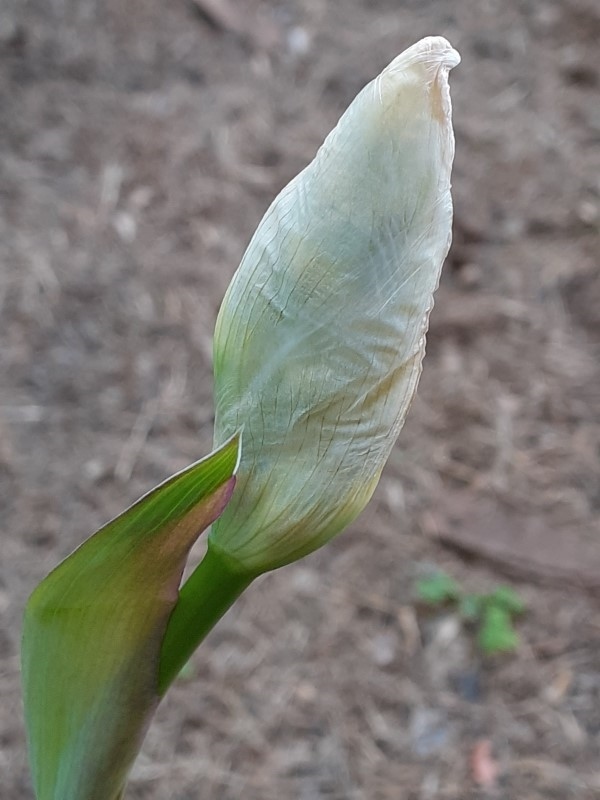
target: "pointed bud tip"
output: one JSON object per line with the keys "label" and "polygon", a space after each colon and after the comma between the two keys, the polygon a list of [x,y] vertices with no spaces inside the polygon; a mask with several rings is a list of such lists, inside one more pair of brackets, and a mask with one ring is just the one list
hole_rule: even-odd
{"label": "pointed bud tip", "polygon": [[391,62],[386,71],[394,72],[398,70],[403,70],[413,65],[422,64],[435,71],[444,66],[448,71],[458,65],[461,60],[459,53],[454,49],[447,39],[441,36],[430,36],[422,39],[407,49]]}
{"label": "pointed bud tip", "polygon": [[431,104],[431,110],[434,118],[443,125],[451,125],[451,104],[448,77],[449,71],[461,62],[460,55],[443,36],[431,36],[421,40],[410,47],[393,60],[379,77],[380,97],[381,95],[381,79],[387,86],[388,97],[397,97],[397,92],[411,83],[416,77],[416,85],[426,88]]}

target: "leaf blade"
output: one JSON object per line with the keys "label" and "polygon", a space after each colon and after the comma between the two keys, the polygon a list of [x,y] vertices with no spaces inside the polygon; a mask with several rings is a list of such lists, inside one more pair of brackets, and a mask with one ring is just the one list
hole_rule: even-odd
{"label": "leaf blade", "polygon": [[484,611],[478,636],[478,644],[484,654],[491,655],[514,652],[519,647],[519,637],[512,623],[510,614],[499,606],[487,605]]}
{"label": "leaf blade", "polygon": [[453,578],[440,570],[417,581],[416,589],[419,600],[430,605],[440,605],[450,601],[456,601],[460,596],[460,587]]}
{"label": "leaf blade", "polygon": [[128,773],[159,700],[157,682],[160,647],[169,616],[177,602],[180,579],[189,550],[199,534],[219,516],[232,494],[239,457],[239,435],[234,436],[215,452],[165,481],[83,543],[35,589],[26,607],[22,651],[24,701],[32,775],[38,800],[104,800],[120,797]]}

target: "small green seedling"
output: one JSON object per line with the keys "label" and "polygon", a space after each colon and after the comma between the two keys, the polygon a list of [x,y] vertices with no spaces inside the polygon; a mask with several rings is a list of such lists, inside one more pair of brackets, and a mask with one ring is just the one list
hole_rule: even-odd
{"label": "small green seedling", "polygon": [[477,627],[477,643],[481,651],[486,655],[515,652],[519,644],[519,637],[514,625],[514,619],[525,611],[525,605],[516,592],[507,586],[499,586],[491,593],[466,593],[458,583],[444,572],[440,571],[421,579],[417,582],[416,591],[419,599],[428,605],[437,606],[447,605],[456,607],[457,611],[465,622],[474,623]]}

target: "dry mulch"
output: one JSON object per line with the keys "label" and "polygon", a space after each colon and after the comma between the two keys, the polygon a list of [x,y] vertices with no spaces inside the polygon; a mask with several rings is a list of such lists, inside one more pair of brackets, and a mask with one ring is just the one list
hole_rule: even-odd
{"label": "dry mulch", "polygon": [[[457,141],[455,239],[433,315],[424,377],[411,415],[368,512],[330,547],[257,583],[211,635],[159,711],[133,775],[128,796],[142,800],[280,800],[406,800],[498,798],[581,800],[600,796],[600,629],[597,588],[600,437],[600,112],[598,108],[600,9],[594,0],[396,3],[391,0],[209,2],[4,0],[0,6],[0,286],[0,496],[3,524],[0,570],[0,795],[7,800],[32,798],[25,762],[18,679],[19,626],[24,600],[43,575],[89,533],[158,481],[209,450],[212,421],[210,340],[218,304],[246,243],[273,195],[307,162],[352,96],[400,50],[424,34],[444,33],[462,53],[464,63],[452,73]],[[519,628],[522,644],[514,656],[484,660],[453,610],[430,611],[415,602],[414,579],[438,566],[476,592],[506,581],[520,591],[529,609]]]}

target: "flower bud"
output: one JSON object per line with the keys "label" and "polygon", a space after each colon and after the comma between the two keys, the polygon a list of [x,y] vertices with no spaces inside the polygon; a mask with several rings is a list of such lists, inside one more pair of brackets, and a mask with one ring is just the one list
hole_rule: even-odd
{"label": "flower bud", "polygon": [[443,261],[450,245],[452,213],[450,175],[454,152],[448,72],[461,58],[443,37],[428,37],[406,50],[358,94],[307,168],[282,191],[269,208],[252,239],[224,299],[217,321],[214,344],[216,412],[215,437],[217,446],[242,427],[242,454],[236,489],[229,505],[211,531],[210,544],[250,571],[261,572],[288,563],[319,547],[354,519],[368,502],[404,421],[420,375],[428,320]]}

